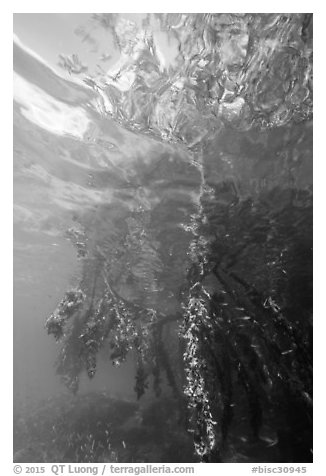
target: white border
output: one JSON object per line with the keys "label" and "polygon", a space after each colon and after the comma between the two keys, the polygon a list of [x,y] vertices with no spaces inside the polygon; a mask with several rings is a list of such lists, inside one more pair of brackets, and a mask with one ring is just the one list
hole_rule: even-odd
{"label": "white border", "polygon": [[[214,2],[201,1],[197,3],[181,1],[177,2],[168,0],[161,3],[118,1],[118,11],[114,8],[117,4],[106,1],[76,2],[58,0],[54,2],[28,1],[15,1],[2,8],[0,17],[2,46],[1,51],[1,64],[2,68],[1,83],[2,134],[1,207],[1,279],[0,288],[2,301],[1,357],[2,388],[1,393],[1,411],[0,472],[5,475],[13,474],[12,469],[12,303],[13,298],[12,289],[13,276],[12,269],[12,99],[13,95],[9,93],[12,89],[12,33],[13,29],[12,12],[32,13],[36,12],[53,13],[63,12],[88,13],[91,5],[92,12],[167,12],[215,12],[240,12],[244,11],[257,12],[314,12],[314,74],[315,78],[314,125],[314,307],[315,329],[314,359],[315,399],[314,464],[309,466],[307,474],[326,474],[326,452],[324,446],[326,427],[325,413],[326,399],[325,379],[326,375],[325,366],[326,360],[323,352],[326,336],[324,308],[325,282],[325,190],[325,157],[323,136],[326,125],[325,90],[325,54],[326,10],[322,2],[312,1],[308,2],[300,1],[246,2],[242,1]],[[196,475],[202,472],[214,474],[250,474],[250,465],[237,464],[225,464],[217,466],[213,464],[201,466],[200,472],[196,467]]]}

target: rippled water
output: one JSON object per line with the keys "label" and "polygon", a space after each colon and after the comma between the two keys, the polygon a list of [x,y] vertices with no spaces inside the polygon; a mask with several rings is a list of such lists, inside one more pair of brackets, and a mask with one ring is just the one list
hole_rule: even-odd
{"label": "rippled water", "polygon": [[[292,352],[308,352],[310,327],[312,311],[311,270],[312,230],[312,15],[304,14],[163,14],[138,15],[94,14],[74,32],[87,49],[97,35],[107,35],[112,45],[112,55],[100,55],[94,68],[75,55],[61,55],[55,67],[14,37],[14,262],[15,320],[14,395],[18,416],[30,398],[32,406],[41,398],[57,398],[51,409],[56,416],[64,384],[74,392],[87,393],[90,389],[123,395],[130,402],[137,396],[172,395],[178,403],[187,394],[188,408],[182,416],[194,435],[196,454],[213,462],[231,419],[231,408],[239,407],[225,459],[239,461],[295,461],[301,450],[308,461],[309,417],[295,430],[293,420],[284,418],[288,410],[272,405],[290,385],[309,400],[309,364],[291,357]],[[52,454],[47,447],[36,454],[34,440],[30,454],[23,453],[22,459],[100,461],[97,439],[84,453]],[[261,428],[261,422],[246,422],[247,408],[241,397],[245,391],[250,405],[267,407],[258,447],[247,436],[247,426]],[[158,443],[145,456],[134,452],[133,461],[169,461],[170,453],[154,453],[161,444],[158,434],[149,433]],[[286,440],[299,428],[305,440],[285,445],[279,427],[290,427]],[[105,456],[112,461],[127,461],[131,456],[116,448]],[[175,444],[191,455],[187,433],[177,434]],[[120,423],[146,432],[138,419]],[[202,350],[206,344],[217,349],[213,358]],[[28,443],[21,438],[14,451],[24,451]],[[59,345],[43,329],[47,317],[47,332],[54,335]],[[272,326],[274,317],[284,324]],[[53,368],[57,354],[57,375]],[[265,310],[257,308],[257,298]]]}

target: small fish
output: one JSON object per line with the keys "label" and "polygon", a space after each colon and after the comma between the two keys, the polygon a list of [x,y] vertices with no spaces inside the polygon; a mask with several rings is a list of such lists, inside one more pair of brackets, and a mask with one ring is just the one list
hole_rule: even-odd
{"label": "small fish", "polygon": [[293,349],[289,349],[291,350],[284,351],[283,350],[282,355],[286,355],[293,352]]}
{"label": "small fish", "polygon": [[267,447],[270,447],[274,446],[278,443],[278,439],[277,437],[273,439],[268,437],[260,437],[260,441],[261,440],[265,442],[268,443]]}

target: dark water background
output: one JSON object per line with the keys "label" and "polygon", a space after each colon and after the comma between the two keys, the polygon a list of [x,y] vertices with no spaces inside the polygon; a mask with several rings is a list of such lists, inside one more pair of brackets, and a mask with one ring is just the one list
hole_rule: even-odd
{"label": "dark water background", "polygon": [[[14,44],[14,385],[14,450],[16,461],[129,461],[128,447],[133,447],[133,461],[171,461],[173,444],[176,461],[196,461],[189,433],[183,432],[185,415],[174,415],[173,393],[164,378],[159,405],[150,389],[143,398],[140,411],[134,390],[135,356],[132,350],[122,365],[112,366],[105,349],[98,360],[96,375],[91,380],[82,371],[77,396],[73,397],[54,370],[59,346],[46,332],[44,324],[68,289],[80,286],[86,294],[91,293],[93,280],[98,273],[96,253],[104,252],[114,290],[124,301],[167,317],[181,315],[185,292],[194,260],[192,246],[196,232],[196,216],[206,216],[207,224],[201,222],[205,250],[218,245],[219,261],[229,266],[233,248],[235,257],[233,271],[268,294],[286,299],[280,290],[283,286],[304,311],[292,319],[300,326],[311,312],[311,283],[287,285],[279,278],[272,283],[273,267],[267,244],[277,238],[279,254],[291,250],[293,260],[309,274],[311,266],[312,124],[312,86],[311,82],[312,20],[308,15],[267,15],[245,16],[222,15],[153,17],[142,31],[153,29],[162,36],[170,63],[162,69],[150,38],[135,37],[133,24],[124,23],[113,15],[97,19],[119,45],[121,57],[120,77],[136,74],[133,84],[116,86],[101,73],[77,73],[78,84],[65,72],[60,76],[32,54],[17,39]],[[63,452],[59,443],[60,430],[53,429],[64,413],[76,412],[73,422],[85,422],[96,406],[110,413],[111,450],[94,452],[92,433],[82,449]],[[226,452],[228,461],[277,461],[280,456],[274,429],[262,435],[261,444],[253,447],[241,429]],[[248,204],[251,210],[248,216],[245,206],[240,214],[243,218],[232,229],[232,210],[242,209],[239,204]],[[213,292],[218,286],[212,272],[203,281],[207,292]],[[167,347],[177,333],[177,327],[171,323],[164,336]],[[273,224],[283,212],[282,231],[273,231]],[[73,435],[88,431],[90,427],[70,428]],[[65,68],[73,74],[71,68],[80,66],[76,58]],[[144,440],[138,448],[135,442],[140,434]],[[38,439],[50,440],[40,448]],[[266,207],[266,222],[259,207]],[[212,31],[220,31],[218,39],[212,37]],[[198,41],[190,42],[191,30]],[[122,418],[112,423],[113,413]],[[161,432],[156,428],[168,421]],[[244,250],[236,248],[244,240]],[[142,54],[136,55],[140,43]]]}

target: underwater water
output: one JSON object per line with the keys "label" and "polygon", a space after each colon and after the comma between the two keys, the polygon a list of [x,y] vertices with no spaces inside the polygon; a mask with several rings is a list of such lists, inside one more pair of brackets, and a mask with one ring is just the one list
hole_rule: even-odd
{"label": "underwater water", "polygon": [[14,14],[14,458],[15,462],[306,462],[312,459],[312,14]]}

